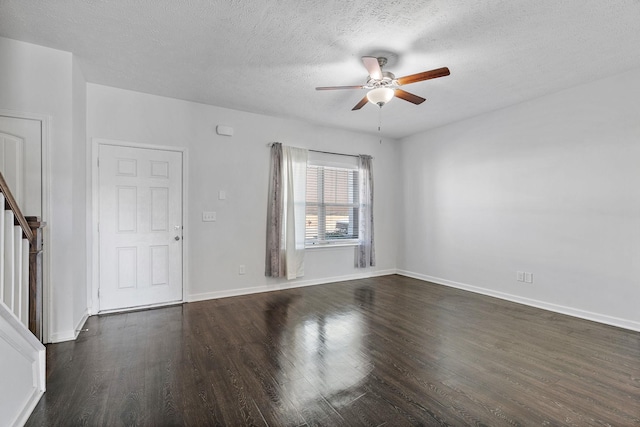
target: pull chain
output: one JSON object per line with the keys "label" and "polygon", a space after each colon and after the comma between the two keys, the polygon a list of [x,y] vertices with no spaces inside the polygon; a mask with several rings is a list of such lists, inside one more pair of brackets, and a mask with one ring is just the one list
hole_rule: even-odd
{"label": "pull chain", "polygon": [[382,144],[382,136],[381,132],[382,118],[382,105],[380,105],[379,112],[379,123],[378,127],[379,137],[379,143]]}

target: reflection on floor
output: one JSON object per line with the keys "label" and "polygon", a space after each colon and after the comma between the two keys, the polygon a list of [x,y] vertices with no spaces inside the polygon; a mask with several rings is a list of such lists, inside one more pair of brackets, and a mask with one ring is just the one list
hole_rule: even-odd
{"label": "reflection on floor", "polygon": [[399,276],[388,276],[188,304],[167,308],[90,318],[77,341],[47,346],[48,390],[27,425],[267,425],[271,426],[338,425],[348,426],[409,425],[640,425],[640,334]]}

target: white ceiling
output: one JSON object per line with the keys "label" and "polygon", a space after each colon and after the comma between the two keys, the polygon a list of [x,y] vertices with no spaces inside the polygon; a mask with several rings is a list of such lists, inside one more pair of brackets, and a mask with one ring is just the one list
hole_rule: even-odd
{"label": "white ceiling", "polygon": [[640,0],[431,0],[323,0],[83,0],[0,0],[0,36],[72,52],[78,57],[87,81],[96,83],[251,112],[298,119],[367,132],[377,132],[379,108],[371,104],[356,112],[350,110],[365,94],[364,90],[316,91],[316,86],[365,84],[367,74],[359,57],[386,52],[390,60],[385,69],[401,76],[446,66],[452,71],[450,76],[404,86],[405,90],[428,99],[419,107],[396,98],[381,109],[383,135],[397,138],[558,91],[565,88],[640,67]]}

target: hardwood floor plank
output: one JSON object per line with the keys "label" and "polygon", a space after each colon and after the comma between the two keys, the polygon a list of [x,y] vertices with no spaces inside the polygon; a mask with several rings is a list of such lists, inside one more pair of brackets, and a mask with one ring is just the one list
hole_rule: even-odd
{"label": "hardwood floor plank", "polygon": [[132,425],[177,426],[181,425],[330,426],[447,426],[591,425],[640,426],[640,333],[624,330],[396,275],[185,304],[153,310],[91,317],[76,342],[47,345],[47,390],[26,425]]}

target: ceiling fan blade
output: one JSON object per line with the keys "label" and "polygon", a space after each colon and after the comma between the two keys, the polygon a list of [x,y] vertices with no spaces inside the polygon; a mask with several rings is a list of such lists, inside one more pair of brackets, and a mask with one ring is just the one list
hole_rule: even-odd
{"label": "ceiling fan blade", "polygon": [[447,76],[451,73],[447,67],[436,69],[402,77],[398,78],[397,80],[400,85],[404,85],[426,80]]}
{"label": "ceiling fan blade", "polygon": [[363,63],[369,74],[372,79],[378,80],[382,80],[382,71],[379,64],[377,57],[363,56],[362,59]]}
{"label": "ceiling fan blade", "polygon": [[357,103],[352,109],[352,111],[358,110],[362,108],[368,101],[368,99],[365,95],[362,100]]}
{"label": "ceiling fan blade", "polygon": [[401,89],[395,89],[395,96],[401,99],[405,100],[414,104],[418,105],[425,101],[426,99],[410,93],[405,91]]}
{"label": "ceiling fan blade", "polygon": [[351,89],[361,89],[365,87],[361,85],[358,86],[341,86],[321,87],[316,87],[316,90],[332,90]]}

